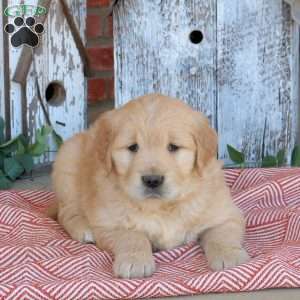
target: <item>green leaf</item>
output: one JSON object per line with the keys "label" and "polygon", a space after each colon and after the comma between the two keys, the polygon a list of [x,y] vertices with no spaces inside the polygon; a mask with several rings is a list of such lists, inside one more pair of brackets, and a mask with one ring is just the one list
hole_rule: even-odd
{"label": "green leaf", "polygon": [[43,136],[47,136],[53,132],[53,131],[52,127],[48,125],[44,125],[43,127],[42,125],[41,131],[41,135]]}
{"label": "green leaf", "polygon": [[276,167],[277,165],[277,161],[276,157],[268,155],[269,156],[265,156],[262,161],[262,167]]}
{"label": "green leaf", "polygon": [[23,167],[27,173],[29,173],[33,170],[34,166],[34,161],[32,157],[28,154],[25,154],[21,155],[17,155],[16,158],[18,161]]}
{"label": "green leaf", "polygon": [[245,161],[245,157],[243,153],[241,152],[240,152],[231,146],[229,145],[227,145],[227,149],[231,160],[236,163],[239,164],[243,164]]}
{"label": "green leaf", "polygon": [[36,134],[36,141],[41,144],[45,144],[46,142],[46,135],[45,137],[42,133],[42,129],[37,129]]}
{"label": "green leaf", "polygon": [[24,167],[20,164],[16,158],[6,158],[4,161],[4,170],[6,174],[10,179],[14,180],[20,176],[24,171]]}
{"label": "green leaf", "polygon": [[4,131],[5,127],[5,123],[4,119],[0,116],[0,144],[4,143],[5,141],[5,133]]}
{"label": "green leaf", "polygon": [[15,137],[14,139],[10,140],[5,143],[0,145],[0,149],[3,149],[7,147],[12,144],[13,144],[18,140],[19,136]]}
{"label": "green leaf", "polygon": [[28,149],[27,153],[34,156],[39,156],[43,154],[49,149],[48,142],[48,137],[51,132],[53,132],[53,129],[49,126],[43,126],[42,128],[37,130],[36,133],[36,143],[28,147]]}
{"label": "green leaf", "polygon": [[26,149],[25,148],[25,147],[20,139],[17,141],[18,146],[17,153],[18,154],[24,154]]}
{"label": "green leaf", "polygon": [[18,141],[20,136],[17,136],[17,137],[1,145],[0,146],[0,150],[5,154],[9,154],[13,152],[17,151],[18,145]]}
{"label": "green leaf", "polygon": [[3,169],[5,156],[4,153],[0,152],[0,169]]}
{"label": "green leaf", "polygon": [[24,136],[22,133],[19,137],[19,141],[21,141],[24,147],[27,148],[27,147],[29,143],[29,138]]}
{"label": "green leaf", "polygon": [[9,189],[11,188],[13,184],[12,183],[5,175],[1,169],[0,172],[0,190],[4,190]]}
{"label": "green leaf", "polygon": [[57,146],[57,148],[61,148],[59,147],[63,144],[63,140],[61,136],[57,134],[57,133],[54,129],[52,133],[53,135],[53,137]]}
{"label": "green leaf", "polygon": [[27,152],[29,144],[29,138],[24,136],[22,133],[19,137],[18,142],[18,146],[17,155],[24,154]]}
{"label": "green leaf", "polygon": [[46,152],[48,149],[48,145],[44,143],[36,142],[35,144],[31,145],[28,149],[27,153],[33,156],[39,156]]}
{"label": "green leaf", "polygon": [[300,165],[300,147],[297,145],[296,145],[293,150],[292,155],[291,162],[291,166],[295,167],[299,167]]}

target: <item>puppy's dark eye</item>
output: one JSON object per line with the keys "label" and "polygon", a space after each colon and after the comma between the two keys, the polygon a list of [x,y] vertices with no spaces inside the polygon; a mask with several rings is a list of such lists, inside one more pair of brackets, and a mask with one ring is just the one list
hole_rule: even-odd
{"label": "puppy's dark eye", "polygon": [[180,147],[174,144],[169,144],[168,147],[168,151],[170,152],[174,152],[178,151]]}
{"label": "puppy's dark eye", "polygon": [[133,144],[129,146],[128,149],[129,151],[134,153],[138,152],[139,148],[139,145],[137,144]]}

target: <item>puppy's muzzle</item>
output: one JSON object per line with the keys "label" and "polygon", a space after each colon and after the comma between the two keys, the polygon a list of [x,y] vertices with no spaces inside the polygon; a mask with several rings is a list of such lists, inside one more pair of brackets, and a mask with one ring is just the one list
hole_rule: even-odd
{"label": "puppy's muzzle", "polygon": [[146,187],[151,189],[155,189],[159,187],[163,184],[164,180],[164,176],[158,175],[146,175],[141,177],[143,183]]}

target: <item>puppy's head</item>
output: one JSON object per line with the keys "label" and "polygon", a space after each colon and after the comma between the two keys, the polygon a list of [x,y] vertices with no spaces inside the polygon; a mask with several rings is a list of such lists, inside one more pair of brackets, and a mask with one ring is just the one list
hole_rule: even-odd
{"label": "puppy's head", "polygon": [[206,164],[216,155],[217,139],[215,131],[210,127],[206,118],[200,113],[194,111],[181,101],[160,95],[152,94],[137,99],[130,102],[122,108],[111,112],[100,118],[98,122],[99,143],[100,147],[98,148],[99,156],[104,163],[106,170],[111,174],[119,188],[132,199],[141,201],[148,199],[174,200],[183,197],[190,191],[192,181],[198,180]]}

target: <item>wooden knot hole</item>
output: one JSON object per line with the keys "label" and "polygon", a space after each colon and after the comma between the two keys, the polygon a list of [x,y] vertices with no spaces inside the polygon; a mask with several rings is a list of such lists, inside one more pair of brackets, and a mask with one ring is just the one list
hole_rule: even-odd
{"label": "wooden knot hole", "polygon": [[202,32],[199,30],[194,30],[190,33],[189,37],[190,41],[194,44],[200,44],[202,41],[204,37]]}
{"label": "wooden knot hole", "polygon": [[62,104],[65,101],[66,97],[66,92],[64,87],[63,84],[57,81],[52,81],[54,82],[50,82],[47,87],[45,93],[46,100],[48,104],[54,106],[58,106]]}

